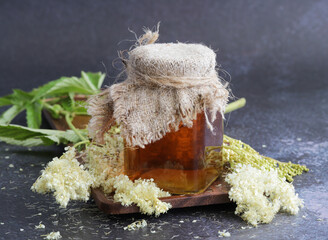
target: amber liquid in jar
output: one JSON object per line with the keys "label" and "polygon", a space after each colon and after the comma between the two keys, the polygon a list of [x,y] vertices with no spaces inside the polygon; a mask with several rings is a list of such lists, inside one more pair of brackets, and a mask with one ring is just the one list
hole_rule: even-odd
{"label": "amber liquid in jar", "polygon": [[191,128],[180,126],[179,130],[168,133],[161,139],[153,143],[146,145],[145,148],[130,148],[126,147],[124,151],[124,164],[125,172],[131,180],[140,178],[145,179],[153,178],[158,187],[173,194],[189,194],[202,192],[219,176],[219,172],[215,168],[206,166],[205,161],[205,146],[218,146],[222,145],[223,139],[223,127],[221,114],[217,114],[217,118],[213,124],[215,135],[206,127],[205,115],[202,113],[197,115],[197,119],[193,121],[193,127]]}

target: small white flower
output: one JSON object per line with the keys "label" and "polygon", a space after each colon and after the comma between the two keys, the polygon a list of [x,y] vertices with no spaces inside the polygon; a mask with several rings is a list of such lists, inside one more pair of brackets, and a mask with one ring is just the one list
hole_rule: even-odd
{"label": "small white flower", "polygon": [[221,231],[218,231],[219,237],[229,237],[232,235],[230,233],[225,230]]}
{"label": "small white flower", "polygon": [[146,227],[147,226],[147,222],[143,219],[141,220],[139,220],[132,223],[125,227],[124,226],[124,230],[128,230],[131,231]]}
{"label": "small white flower", "polygon": [[35,229],[44,229],[45,227],[44,223],[43,225],[42,222],[40,222],[39,225],[35,225]]}

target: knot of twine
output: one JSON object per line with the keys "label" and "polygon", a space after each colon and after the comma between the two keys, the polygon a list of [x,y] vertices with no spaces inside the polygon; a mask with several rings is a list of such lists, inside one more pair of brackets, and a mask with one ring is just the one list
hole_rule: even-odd
{"label": "knot of twine", "polygon": [[[128,76],[134,83],[142,85],[156,85],[160,87],[188,88],[206,85],[216,84],[218,79],[218,75],[215,70],[211,71],[208,75],[204,77],[199,77],[189,76],[187,77],[183,76],[163,75],[165,74],[153,76],[153,75],[146,74],[137,69],[134,64],[128,61],[128,58],[124,57],[124,52],[120,52],[120,57],[124,65]],[[157,27],[154,31],[147,28],[143,29],[145,33],[137,39],[135,44],[130,48],[146,45],[155,43],[159,37],[159,28],[160,24],[158,22]]]}

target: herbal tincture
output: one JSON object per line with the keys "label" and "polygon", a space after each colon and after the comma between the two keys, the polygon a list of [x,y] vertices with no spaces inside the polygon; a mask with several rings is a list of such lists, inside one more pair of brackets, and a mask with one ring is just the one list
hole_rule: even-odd
{"label": "herbal tincture", "polygon": [[175,194],[184,194],[202,192],[220,175],[214,167],[206,166],[204,155],[205,146],[221,145],[223,136],[222,121],[220,113],[214,124],[218,126],[216,130],[216,135],[209,136],[213,134],[206,128],[205,117],[203,113],[197,115],[197,119],[193,120],[193,126],[190,128],[184,126],[180,126],[179,130],[175,132],[173,131],[168,133],[161,139],[153,143],[146,145],[145,148],[132,148],[126,147],[124,151],[124,163],[125,173],[132,179],[144,178],[145,179],[153,178],[155,183],[161,188]]}
{"label": "herbal tincture", "polygon": [[135,48],[129,51],[126,57],[121,57],[126,68],[125,72],[127,76],[125,81],[111,86],[90,101],[89,112],[92,116],[89,126],[89,132],[94,139],[99,142],[103,142],[102,135],[114,124],[119,124],[125,144],[124,157],[125,166],[124,173],[132,179],[143,178],[153,178],[156,184],[163,189],[175,194],[194,193],[204,191],[220,174],[213,168],[206,165],[204,152],[206,146],[221,145],[223,136],[222,117],[228,97],[228,92],[218,76],[216,69],[216,54],[209,48],[200,44],[168,43],[164,44],[154,43],[158,37],[158,32],[145,31],[147,32],[139,39]]}

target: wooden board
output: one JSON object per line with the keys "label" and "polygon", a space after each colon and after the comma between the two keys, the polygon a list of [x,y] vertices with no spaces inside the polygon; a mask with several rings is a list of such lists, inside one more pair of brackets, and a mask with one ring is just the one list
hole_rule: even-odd
{"label": "wooden board", "polygon": [[[181,195],[175,195],[160,199],[163,201],[171,204],[173,208],[179,208],[199,206],[228,203],[230,201],[228,197],[229,185],[220,177],[204,192],[199,194]],[[139,208],[135,205],[127,207],[123,206],[119,203],[115,202],[114,201],[112,196],[107,196],[99,189],[92,189],[92,196],[97,204],[98,208],[107,214],[124,214],[135,213],[139,212]],[[64,119],[64,118],[57,119],[53,119],[48,112],[44,111],[44,115],[52,127],[52,128],[60,130],[64,130],[68,129],[68,127]],[[87,116],[82,116],[74,119],[73,124],[78,128],[84,128],[90,118]]]}
{"label": "wooden board", "polygon": [[[205,192],[199,194],[183,195],[174,195],[169,197],[163,198],[159,198],[163,201],[171,204],[173,208],[179,208],[199,206],[228,203],[230,201],[228,197],[229,186],[224,182],[222,178],[218,178]],[[124,214],[135,213],[139,212],[139,208],[134,205],[127,207],[122,206],[119,202],[114,202],[112,196],[107,196],[99,189],[92,189],[92,196],[97,204],[98,208],[107,214],[113,214],[115,215],[120,214]]]}
{"label": "wooden board", "polygon": [[[69,127],[66,122],[64,117],[57,119],[52,118],[51,114],[47,111],[43,110],[43,113],[46,119],[49,123],[52,128],[54,129],[61,130],[65,131],[65,130],[69,129]],[[76,116],[74,117],[72,122],[75,127],[81,129],[86,128],[90,119],[90,116],[86,116],[85,115],[81,116]]]}

